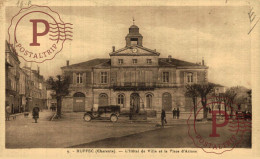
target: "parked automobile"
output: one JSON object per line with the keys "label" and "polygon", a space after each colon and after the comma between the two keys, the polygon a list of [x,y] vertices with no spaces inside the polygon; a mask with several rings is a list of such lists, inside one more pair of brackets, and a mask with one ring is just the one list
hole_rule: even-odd
{"label": "parked automobile", "polygon": [[237,111],[236,114],[236,119],[245,119],[245,113],[242,111]]}
{"label": "parked automobile", "polygon": [[84,115],[84,120],[88,122],[94,119],[103,120],[109,120],[113,122],[117,122],[120,112],[120,106],[114,105],[111,105],[107,106],[99,106],[97,111],[93,111],[93,108],[92,111],[87,111]]}

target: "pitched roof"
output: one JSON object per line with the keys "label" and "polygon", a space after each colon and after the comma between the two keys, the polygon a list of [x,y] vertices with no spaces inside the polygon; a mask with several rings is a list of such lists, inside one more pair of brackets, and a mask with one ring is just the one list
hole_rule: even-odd
{"label": "pitched roof", "polygon": [[173,58],[172,57],[170,61],[169,62],[169,58],[159,58],[159,66],[203,66],[199,64],[198,64],[185,61]]}
{"label": "pitched roof", "polygon": [[[96,58],[98,59],[93,59],[85,62],[74,64],[67,66],[61,67],[61,69],[70,68],[84,68],[101,67],[110,67],[111,65],[111,59],[107,58]],[[196,68],[201,68],[201,67],[205,68],[208,66],[203,66],[199,64],[189,62],[176,59],[173,58],[172,57],[170,62],[168,58],[159,58],[159,59],[158,63],[160,67],[192,67],[192,66]]]}
{"label": "pitched roof", "polygon": [[20,61],[15,50],[11,44],[10,45],[6,39],[5,46],[5,52],[6,54],[9,53],[19,64],[20,62]]}
{"label": "pitched roof", "polygon": [[61,69],[68,68],[90,68],[96,66],[111,66],[111,62],[109,58],[95,58],[97,59],[93,59],[88,61],[75,64],[74,64],[67,66],[61,67]]}

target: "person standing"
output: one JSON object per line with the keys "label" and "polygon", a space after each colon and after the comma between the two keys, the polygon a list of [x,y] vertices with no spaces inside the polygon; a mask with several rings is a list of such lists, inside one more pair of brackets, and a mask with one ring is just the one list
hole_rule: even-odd
{"label": "person standing", "polygon": [[175,118],[176,114],[176,109],[174,107],[173,112],[173,120]]}
{"label": "person standing", "polygon": [[9,119],[11,112],[11,107],[8,105],[7,104],[5,111],[5,116],[6,114],[5,118],[6,116],[6,121],[9,121]]}
{"label": "person standing", "polygon": [[162,109],[161,116],[161,124],[163,128],[164,126],[164,122],[166,122],[166,115],[164,109]]}
{"label": "person standing", "polygon": [[177,114],[177,119],[179,119],[180,113],[179,107],[178,109],[177,107],[176,116]]}

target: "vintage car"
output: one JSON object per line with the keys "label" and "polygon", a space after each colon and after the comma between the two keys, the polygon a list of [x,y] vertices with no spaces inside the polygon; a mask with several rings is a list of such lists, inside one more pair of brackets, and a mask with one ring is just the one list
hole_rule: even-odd
{"label": "vintage car", "polygon": [[99,106],[97,111],[93,111],[93,108],[92,111],[87,111],[84,115],[84,120],[88,122],[94,119],[105,120],[109,120],[113,122],[117,122],[120,112],[120,106],[114,105],[111,105],[107,106]]}

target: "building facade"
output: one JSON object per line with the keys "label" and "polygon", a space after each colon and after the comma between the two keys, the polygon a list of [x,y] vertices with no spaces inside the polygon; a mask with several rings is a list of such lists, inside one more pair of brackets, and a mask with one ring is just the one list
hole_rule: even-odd
{"label": "building facade", "polygon": [[29,67],[25,67],[21,68],[19,59],[14,48],[6,40],[5,51],[5,65],[6,95],[5,100],[6,106],[10,106],[12,110],[12,114],[19,113],[26,111],[31,111],[33,107],[38,106],[43,109],[47,107],[47,96],[46,83],[43,76],[41,76],[39,70],[33,70]]}
{"label": "building facade", "polygon": [[12,111],[12,115],[14,113],[18,113],[19,111],[20,104],[19,85],[20,74],[19,70],[20,66],[20,62],[17,56],[13,47],[6,42],[5,44],[5,48],[6,66],[5,70],[6,72],[6,97],[5,102],[6,100],[6,106],[10,106]]}
{"label": "building facade", "polygon": [[117,50],[113,47],[109,58],[105,59],[95,59],[77,64],[69,65],[69,61],[67,61],[67,65],[61,68],[64,75],[70,77],[71,81],[70,88],[70,94],[63,99],[62,107],[63,111],[85,111],[103,105],[120,105],[122,111],[128,111],[132,108],[138,107],[147,110],[155,110],[159,111],[164,108],[167,111],[171,111],[175,108],[179,108],[181,112],[190,112],[192,105],[191,99],[185,97],[185,85],[195,83],[203,83],[207,82],[207,71],[208,67],[204,65],[204,61],[202,64],[197,64],[184,61],[173,58],[170,56],[167,58],[160,58],[160,53],[155,50],[150,49],[143,46],[143,36],[139,33],[139,29],[136,25],[132,25],[129,29],[129,32],[125,38],[126,46]]}
{"label": "building facade", "polygon": [[47,109],[47,86],[44,78],[40,73],[39,67],[38,66],[38,70],[33,70],[29,67],[26,67],[26,66],[21,69],[27,74],[28,78],[27,87],[28,96],[26,102],[26,110],[30,111],[34,108],[32,107],[38,107],[41,109]]}

